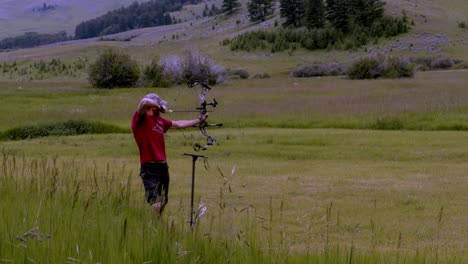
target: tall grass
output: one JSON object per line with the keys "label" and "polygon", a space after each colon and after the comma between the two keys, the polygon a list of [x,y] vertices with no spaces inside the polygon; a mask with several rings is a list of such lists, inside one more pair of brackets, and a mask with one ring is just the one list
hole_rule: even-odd
{"label": "tall grass", "polygon": [[[228,179],[224,177],[213,213],[209,215],[191,231],[187,222],[188,215],[181,200],[177,209],[158,219],[150,213],[142,198],[142,192],[139,180],[125,165],[114,169],[109,163],[103,166],[84,159],[65,159],[54,157],[29,158],[24,155],[10,153],[3,149],[0,162],[0,206],[1,210],[0,233],[0,262],[62,263],[213,263],[445,263],[462,263],[463,259],[438,252],[437,257],[425,250],[411,253],[402,249],[400,241],[395,249],[384,252],[377,250],[363,250],[353,243],[349,244],[334,239],[330,232],[340,226],[339,215],[335,215],[333,202],[328,205],[323,219],[304,227],[307,241],[314,237],[326,237],[323,247],[303,255],[294,249],[293,236],[287,233],[287,220],[284,214],[284,202],[270,199],[268,216],[262,215],[255,207],[247,206],[234,212],[225,195],[232,192]],[[442,230],[442,208],[437,217],[437,238]],[[311,234],[312,224],[323,226],[323,233]],[[378,226],[373,222],[373,240],[379,239]]]}

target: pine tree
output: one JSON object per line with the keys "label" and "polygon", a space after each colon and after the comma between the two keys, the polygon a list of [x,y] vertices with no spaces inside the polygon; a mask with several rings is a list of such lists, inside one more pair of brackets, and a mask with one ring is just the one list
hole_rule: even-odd
{"label": "pine tree", "polygon": [[384,14],[384,7],[385,3],[380,0],[352,0],[350,4],[351,8],[351,15],[352,23],[361,26],[366,27],[370,27],[375,20],[382,17]]}
{"label": "pine tree", "polygon": [[292,25],[295,27],[299,26],[301,24],[301,20],[304,14],[304,0],[280,0],[281,7],[280,8],[280,14],[282,18],[285,18],[285,23],[284,21],[283,26],[288,26]]}
{"label": "pine tree", "polygon": [[239,6],[240,8],[240,2],[239,4],[238,0],[225,0],[223,2],[222,11],[223,13],[232,14]]}
{"label": "pine tree", "polygon": [[325,22],[325,10],[324,1],[322,0],[305,0],[305,25],[309,28],[321,28],[324,26]]}
{"label": "pine tree", "polygon": [[254,22],[255,21],[265,21],[265,18],[270,15],[274,13],[274,4],[273,0],[251,0],[248,4],[248,8],[250,20]]}
{"label": "pine tree", "polygon": [[349,0],[327,0],[326,17],[331,24],[337,29],[345,33],[348,33],[350,29],[350,13],[352,9],[349,3]]}

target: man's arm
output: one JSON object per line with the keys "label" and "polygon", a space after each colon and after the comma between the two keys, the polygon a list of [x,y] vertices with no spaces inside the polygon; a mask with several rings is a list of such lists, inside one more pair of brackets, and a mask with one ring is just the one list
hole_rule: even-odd
{"label": "man's arm", "polygon": [[206,114],[201,117],[196,119],[190,120],[184,120],[172,121],[172,127],[175,128],[185,128],[192,127],[199,124],[202,120],[206,120],[208,117],[208,115]]}
{"label": "man's arm", "polygon": [[141,100],[140,103],[137,108],[137,111],[139,115],[144,115],[150,108],[154,107],[159,108],[159,107],[153,100],[146,98],[145,98]]}

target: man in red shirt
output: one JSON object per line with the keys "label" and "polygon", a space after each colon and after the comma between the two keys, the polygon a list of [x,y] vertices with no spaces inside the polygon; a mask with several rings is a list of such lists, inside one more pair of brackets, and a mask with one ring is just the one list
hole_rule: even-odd
{"label": "man in red shirt", "polygon": [[203,115],[196,119],[190,120],[182,120],[174,121],[163,118],[159,114],[167,111],[167,102],[163,101],[157,94],[147,94],[140,102],[132,118],[132,130],[134,137],[139,149],[141,166],[140,175],[142,179],[145,190],[147,202],[151,205],[151,209],[156,213],[161,214],[168,201],[169,181],[169,176],[168,167],[166,159],[164,134],[170,128],[185,128],[194,126],[206,119],[208,115]]}

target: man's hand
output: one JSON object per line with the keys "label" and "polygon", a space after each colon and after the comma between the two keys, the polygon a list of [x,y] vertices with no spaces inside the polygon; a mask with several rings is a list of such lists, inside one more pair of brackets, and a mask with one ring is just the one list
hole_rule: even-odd
{"label": "man's hand", "polygon": [[206,114],[201,114],[199,118],[200,122],[201,122],[205,121],[208,117],[208,113],[204,113]]}

